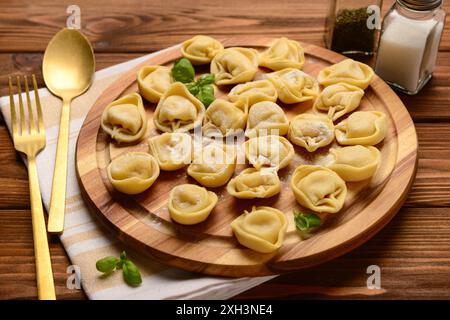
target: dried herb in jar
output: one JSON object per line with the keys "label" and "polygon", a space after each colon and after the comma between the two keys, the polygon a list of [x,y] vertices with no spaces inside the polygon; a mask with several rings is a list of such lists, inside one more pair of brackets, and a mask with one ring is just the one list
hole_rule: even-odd
{"label": "dried herb in jar", "polygon": [[367,22],[369,15],[367,12],[367,8],[354,9],[342,9],[337,12],[335,20],[331,46],[332,50],[342,53],[364,53],[368,54],[373,53],[375,42],[375,29],[369,29],[367,26]]}

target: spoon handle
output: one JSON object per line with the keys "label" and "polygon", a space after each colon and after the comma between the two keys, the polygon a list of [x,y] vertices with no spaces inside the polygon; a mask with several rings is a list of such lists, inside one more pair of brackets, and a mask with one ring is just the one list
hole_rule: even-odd
{"label": "spoon handle", "polygon": [[57,147],[55,164],[52,187],[48,224],[48,232],[54,234],[59,234],[63,232],[64,226],[65,203],[67,174],[67,166],[69,137],[70,121],[70,100],[63,100],[63,105],[61,111],[61,115],[60,124]]}

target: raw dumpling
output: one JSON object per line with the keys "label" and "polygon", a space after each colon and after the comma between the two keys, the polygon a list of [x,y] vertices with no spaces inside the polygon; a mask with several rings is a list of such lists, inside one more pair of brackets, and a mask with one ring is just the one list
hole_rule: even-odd
{"label": "raw dumpling", "polygon": [[159,165],[160,169],[168,171],[178,170],[190,164],[192,156],[192,140],[191,136],[185,133],[164,133],[161,135],[155,136],[149,139],[149,146],[150,152],[156,159]]}
{"label": "raw dumpling", "polygon": [[337,213],[343,206],[347,192],[347,188],[344,180],[338,176],[335,172],[325,167],[308,165],[300,165],[294,172],[291,179],[291,187],[298,203],[302,206],[316,212]]}
{"label": "raw dumpling", "polygon": [[248,248],[261,253],[270,253],[275,251],[282,246],[287,228],[287,220],[283,212],[271,207],[262,206],[260,207],[253,207],[251,212],[245,211],[231,223],[231,227],[235,236],[240,244]]}
{"label": "raw dumpling", "polygon": [[306,114],[299,114],[291,122],[289,128],[288,137],[291,142],[299,146],[303,147],[309,152],[313,152],[322,147],[329,145],[334,139],[334,126],[332,121],[328,118],[322,115]]}
{"label": "raw dumpling", "polygon": [[245,129],[247,117],[247,105],[238,103],[234,103],[221,99],[215,99],[206,111],[203,129],[203,133],[207,136],[220,136],[225,137],[236,133]]}
{"label": "raw dumpling", "polygon": [[327,166],[337,173],[340,177],[346,181],[360,181],[372,177],[376,170],[380,161],[380,151],[376,148],[372,146],[365,146],[358,145],[354,146],[350,146],[341,148],[333,148],[329,151],[332,157],[332,162]]}
{"label": "raw dumpling", "polygon": [[230,181],[227,186],[227,190],[229,194],[237,198],[242,199],[267,198],[271,197],[277,194],[281,191],[281,184],[277,173],[272,170],[258,170],[254,168],[246,168],[239,175],[232,179]]}
{"label": "raw dumpling", "polygon": [[258,53],[256,50],[252,49],[236,47],[231,47],[223,50],[216,54],[216,55],[211,62],[211,68],[210,66],[211,73],[215,75],[215,83],[218,85],[227,85],[247,82],[253,79],[258,69]]}
{"label": "raw dumpling", "polygon": [[249,82],[235,86],[229,93],[228,96],[229,100],[233,102],[238,102],[246,104],[250,106],[258,102],[264,101],[268,101],[275,102],[278,96],[275,86],[269,80],[265,79],[266,80],[261,80]]}
{"label": "raw dumpling", "polygon": [[195,65],[200,65],[210,63],[211,61],[218,52],[224,49],[223,45],[217,40],[211,37],[202,35],[197,35],[190,39],[183,42],[181,49],[181,52],[183,56],[191,61]]}
{"label": "raw dumpling", "polygon": [[145,66],[140,69],[137,76],[138,87],[141,94],[144,98],[150,102],[157,103],[173,82],[171,74],[171,69],[167,67],[163,66]]}
{"label": "raw dumpling", "polygon": [[244,134],[248,137],[253,137],[267,135],[283,135],[287,134],[289,127],[289,122],[282,108],[277,105],[276,103],[268,101],[262,101],[251,106],[247,121],[247,128]]}
{"label": "raw dumpling", "polygon": [[289,104],[297,103],[312,100],[319,94],[319,86],[317,81],[312,77],[300,70],[292,68],[288,68],[275,72],[269,73],[265,76],[273,83],[277,90],[278,95],[278,99],[284,103]]}
{"label": "raw dumpling", "polygon": [[113,159],[107,168],[107,172],[108,178],[114,188],[122,193],[131,194],[137,194],[142,192],[149,188],[155,181],[159,175],[160,171],[158,164],[154,157],[147,153],[141,152],[130,152]]}
{"label": "raw dumpling", "polygon": [[230,149],[223,145],[221,146],[212,144],[202,148],[202,152],[198,156],[194,156],[194,160],[187,170],[187,174],[206,187],[217,187],[225,185],[233,175],[236,164],[236,154],[228,149]]}
{"label": "raw dumpling", "polygon": [[334,121],[346,114],[356,109],[359,105],[364,93],[363,89],[344,83],[338,83],[327,87],[323,90],[315,101],[313,108],[315,112],[327,115],[330,119]]}
{"label": "raw dumpling", "polygon": [[335,132],[336,138],[339,144],[346,145],[376,145],[384,139],[387,131],[387,121],[386,116],[384,113],[377,111],[359,111],[352,114],[346,119],[337,124]]}
{"label": "raw dumpling", "polygon": [[256,137],[248,140],[244,143],[245,155],[249,162],[258,170],[264,167],[269,167],[278,170],[287,166],[294,157],[294,149],[291,143],[286,138],[275,135],[270,135],[266,136]]}
{"label": "raw dumpling", "polygon": [[325,68],[319,72],[318,80],[321,85],[327,86],[341,82],[356,86],[362,89],[366,89],[370,83],[374,75],[372,68],[365,64],[355,61],[351,59],[346,59],[338,63]]}
{"label": "raw dumpling", "polygon": [[169,195],[168,209],[172,219],[180,224],[189,225],[196,224],[205,221],[217,203],[218,199],[217,195],[213,192],[209,191],[202,187],[192,184],[183,184],[174,187],[171,191]]}
{"label": "raw dumpling", "polygon": [[136,93],[132,93],[124,97],[118,99],[107,105],[102,114],[101,125],[104,131],[119,143],[123,142],[128,143],[135,142],[142,138],[146,131],[147,125],[147,119],[141,96]]}
{"label": "raw dumpling", "polygon": [[279,70],[287,68],[295,68],[300,69],[304,65],[305,59],[304,55],[304,51],[300,44],[296,41],[292,40],[283,37],[274,41],[268,49],[261,53],[259,60],[259,65],[274,70]]}
{"label": "raw dumpling", "polygon": [[201,102],[187,90],[184,84],[175,81],[161,98],[153,115],[153,120],[156,128],[164,132],[186,132],[200,125],[203,120],[205,112],[205,108],[202,102]]}

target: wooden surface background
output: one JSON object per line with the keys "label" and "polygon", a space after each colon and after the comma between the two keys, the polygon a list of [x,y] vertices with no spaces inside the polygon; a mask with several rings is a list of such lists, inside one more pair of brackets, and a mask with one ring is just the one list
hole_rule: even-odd
{"label": "wooden surface background", "polygon": [[[292,274],[284,275],[241,294],[236,298],[367,298],[384,299],[399,298],[450,299],[450,71],[450,23],[447,21],[433,78],[418,96],[410,97],[399,94],[414,119],[419,139],[419,160],[417,177],[406,203],[389,225],[367,243],[350,253],[324,265]],[[66,7],[75,3],[80,6],[82,30],[92,42],[96,52],[97,70],[180,42],[189,37],[207,31],[212,35],[252,35],[285,36],[323,46],[324,19],[327,9],[327,0],[303,1],[297,0],[259,1],[232,0],[226,1],[182,0],[110,0],[12,1],[0,0],[0,95],[6,95],[7,75],[37,73],[41,87],[43,83],[40,70],[43,52],[51,36],[66,24]],[[14,151],[4,120],[0,120],[0,299],[36,298],[35,273],[27,176],[26,169]],[[58,299],[84,299],[83,291],[66,289],[66,269],[70,263],[58,239],[52,239],[51,252]],[[375,264],[381,268],[381,290],[371,290],[366,287],[367,267]],[[393,0],[384,1],[383,12],[387,11]],[[450,5],[447,1],[445,6],[448,12]]]}

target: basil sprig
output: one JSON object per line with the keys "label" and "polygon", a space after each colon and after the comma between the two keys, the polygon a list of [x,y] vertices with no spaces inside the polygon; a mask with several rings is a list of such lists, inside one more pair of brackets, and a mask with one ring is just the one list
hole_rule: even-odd
{"label": "basil sprig", "polygon": [[180,60],[176,61],[173,67],[171,72],[174,79],[176,81],[184,83],[191,94],[195,96],[198,99],[207,107],[215,100],[213,82],[214,84],[215,79],[213,74],[204,74],[195,81],[195,70],[190,61],[185,58],[181,58]]}
{"label": "basil sprig", "polygon": [[177,81],[184,83],[188,83],[193,81],[195,76],[195,71],[193,66],[189,60],[185,58],[181,58],[175,62],[173,67],[171,71],[172,75],[173,78]]}
{"label": "basil sprig", "polygon": [[307,214],[299,212],[294,212],[294,221],[297,229],[302,239],[306,239],[310,237],[312,232],[316,230],[320,227],[322,223],[321,218],[317,215],[313,213],[307,213]]}
{"label": "basil sprig", "polygon": [[120,254],[120,258],[112,256],[108,256],[97,261],[96,264],[96,269],[101,272],[107,274],[112,272],[117,269],[122,269],[125,282],[131,286],[137,286],[141,284],[142,280],[140,272],[136,265],[132,261],[128,259],[125,250]]}

